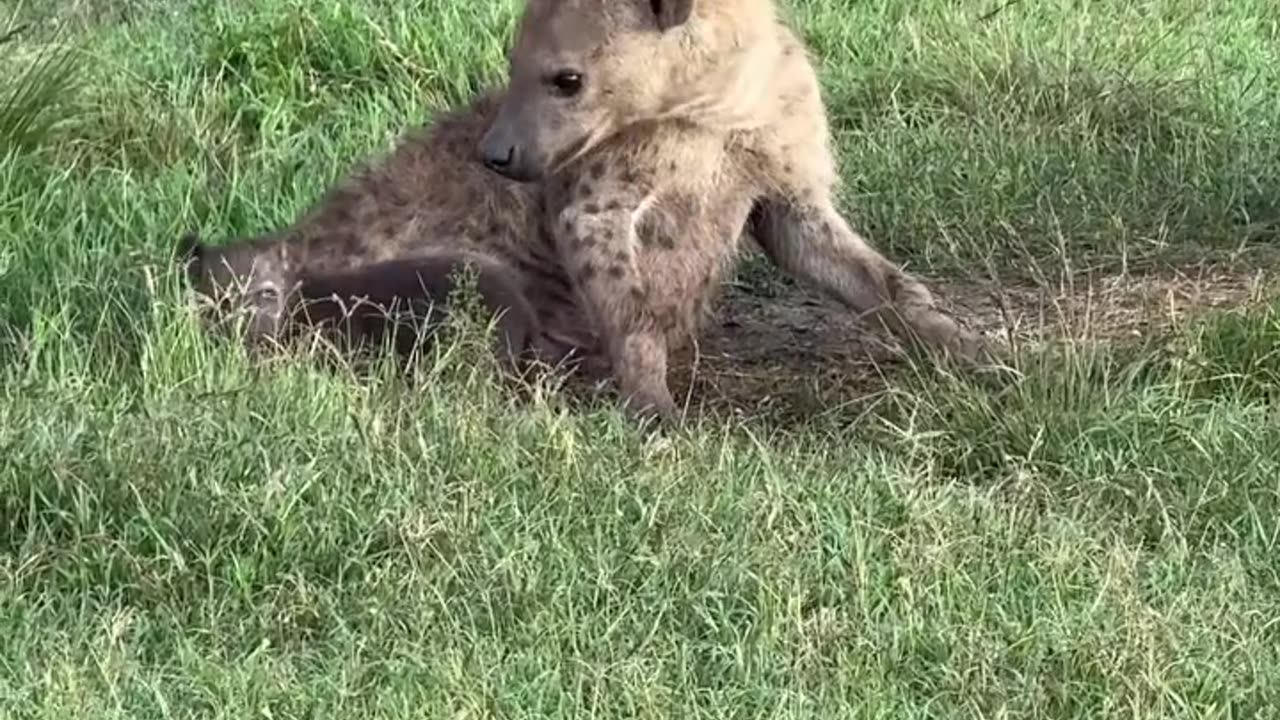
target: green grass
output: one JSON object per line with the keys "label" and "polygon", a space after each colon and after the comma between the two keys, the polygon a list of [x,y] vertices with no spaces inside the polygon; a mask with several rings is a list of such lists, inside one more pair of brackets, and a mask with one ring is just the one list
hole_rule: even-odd
{"label": "green grass", "polygon": [[[197,330],[166,260],[180,232],[194,227],[215,238],[285,225],[356,159],[387,147],[399,130],[500,76],[515,3],[243,2],[65,2],[0,8],[29,28],[0,55],[0,120],[15,79],[51,42],[72,43],[78,75],[40,85],[38,122],[0,156],[0,717],[860,717],[1247,718],[1280,716],[1280,352],[1280,305],[1223,313],[1138,348],[1063,346],[1022,357],[1023,382],[997,391],[933,373],[903,374],[875,407],[835,411],[801,424],[700,420],[665,441],[643,439],[606,402],[570,410],[552,394],[517,403],[497,384],[474,343],[445,344],[406,381],[383,367],[359,376],[298,357],[260,365]],[[794,0],[792,14],[819,56],[841,152],[848,210],[889,253],[940,272],[1022,274],[1032,264],[1128,266],[1275,245],[1280,195],[1280,10],[1272,1],[1048,2],[997,3]]]}

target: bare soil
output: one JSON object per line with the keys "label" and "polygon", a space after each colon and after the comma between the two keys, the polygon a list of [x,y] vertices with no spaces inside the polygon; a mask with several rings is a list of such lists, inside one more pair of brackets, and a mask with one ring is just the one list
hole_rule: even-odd
{"label": "bare soil", "polygon": [[[730,284],[696,348],[672,359],[672,389],[692,414],[809,418],[827,412],[842,412],[875,399],[895,373],[912,371],[906,355],[891,337],[877,333],[839,305],[792,281],[781,281],[766,291]],[[1203,313],[1261,301],[1270,273],[1240,262],[1161,268],[1141,274],[1078,274],[1048,282],[965,283],[947,279],[924,277],[944,305],[994,343],[998,352],[1017,351],[1048,342],[1123,342],[1139,340],[1171,329]]]}

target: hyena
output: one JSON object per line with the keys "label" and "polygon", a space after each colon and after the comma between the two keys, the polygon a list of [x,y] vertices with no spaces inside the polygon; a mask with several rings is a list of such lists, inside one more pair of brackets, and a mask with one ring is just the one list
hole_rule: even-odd
{"label": "hyena", "polygon": [[[492,174],[475,160],[475,148],[496,112],[496,93],[485,93],[464,105],[438,114],[427,124],[405,134],[387,156],[359,165],[288,227],[256,238],[217,246],[205,245],[189,235],[180,249],[196,290],[206,295],[217,289],[229,304],[224,310],[242,310],[249,342],[281,336],[307,319],[298,312],[299,301],[331,322],[335,304],[316,309],[321,296],[364,297],[369,302],[384,301],[419,306],[422,299],[440,303],[440,290],[453,287],[448,275],[461,264],[476,268],[480,297],[491,310],[503,310],[509,319],[499,321],[504,340],[524,342],[526,354],[551,364],[592,354],[597,337],[581,314],[570,278],[561,267],[549,234],[537,231],[541,197],[537,185],[523,184]],[[351,328],[357,332],[377,329],[366,312]]]}
{"label": "hyena", "polygon": [[509,179],[542,185],[546,194],[542,220],[592,322],[598,327],[626,405],[641,415],[671,416],[677,411],[666,380],[668,352],[689,340],[747,231],[776,265],[914,344],[976,359],[980,340],[938,309],[928,288],[876,251],[837,211],[834,196],[838,178],[824,102],[807,50],[767,0],[526,0],[509,58],[509,85],[497,114],[477,150],[486,167]]}
{"label": "hyena", "polygon": [[345,349],[380,343],[388,339],[401,357],[408,357],[427,333],[433,331],[447,312],[461,279],[474,272],[474,287],[484,309],[498,320],[495,352],[505,368],[516,371],[537,354],[541,324],[515,272],[494,259],[464,250],[435,249],[400,259],[386,260],[321,274],[300,272],[283,262],[285,245],[271,236],[215,248],[203,245],[193,236],[186,236],[181,250],[195,291],[217,305],[214,321],[244,320],[243,339],[251,348],[286,339],[304,326],[323,329]]}

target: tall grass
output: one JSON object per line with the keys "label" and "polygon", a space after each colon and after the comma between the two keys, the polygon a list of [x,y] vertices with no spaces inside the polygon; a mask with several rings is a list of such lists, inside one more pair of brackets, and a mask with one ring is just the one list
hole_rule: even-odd
{"label": "tall grass", "polygon": [[66,116],[61,101],[74,90],[77,77],[74,53],[55,44],[45,44],[26,53],[21,52],[20,40],[25,27],[11,23],[8,27],[0,28],[0,66],[10,70],[0,84],[0,155],[7,155],[31,148],[47,137],[54,122]]}

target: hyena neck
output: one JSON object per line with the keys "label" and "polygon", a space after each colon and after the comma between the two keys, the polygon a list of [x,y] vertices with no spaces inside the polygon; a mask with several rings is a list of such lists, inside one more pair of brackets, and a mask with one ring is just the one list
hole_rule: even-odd
{"label": "hyena neck", "polygon": [[742,2],[734,3],[740,11],[735,14],[713,2],[699,5],[707,8],[669,41],[680,45],[678,68],[672,75],[669,92],[659,110],[657,119],[684,121],[727,131],[753,129],[767,123],[770,116],[767,105],[777,102],[784,48],[783,39],[770,2],[755,3],[749,11],[741,12]]}

